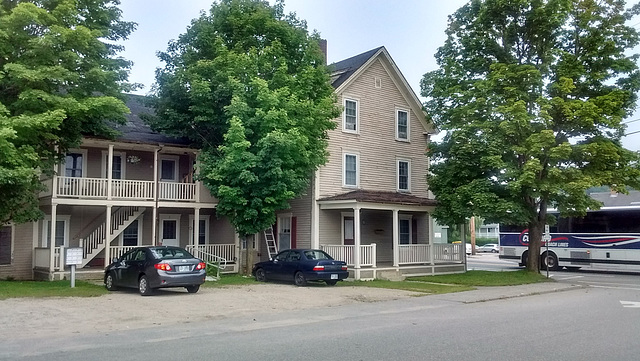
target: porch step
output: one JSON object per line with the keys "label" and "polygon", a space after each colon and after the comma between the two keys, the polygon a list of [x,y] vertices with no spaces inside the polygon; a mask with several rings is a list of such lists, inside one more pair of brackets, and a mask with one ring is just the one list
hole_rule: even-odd
{"label": "porch step", "polygon": [[378,279],[392,281],[404,281],[406,277],[398,270],[380,270],[376,272],[376,278]]}

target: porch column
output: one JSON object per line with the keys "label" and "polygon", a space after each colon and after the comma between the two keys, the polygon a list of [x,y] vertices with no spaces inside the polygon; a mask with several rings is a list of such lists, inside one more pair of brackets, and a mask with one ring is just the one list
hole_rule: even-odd
{"label": "porch column", "polygon": [[158,200],[158,155],[159,149],[156,148],[154,152],[154,168],[153,172],[154,176],[154,188],[153,192],[154,200],[154,204],[152,214],[152,245],[157,245],[157,230],[158,222],[157,218]]}
{"label": "porch column", "polygon": [[393,209],[393,227],[392,231],[393,233],[392,237],[393,249],[393,266],[398,268],[399,264],[399,213],[398,209]]}
{"label": "porch column", "polygon": [[431,214],[428,215],[429,229],[429,259],[430,265],[434,265],[434,261],[435,245],[433,241],[434,239],[434,233],[433,231],[435,222]]}
{"label": "porch column", "polygon": [[49,239],[48,239],[50,251],[49,270],[49,277],[51,280],[55,267],[55,237],[56,233],[57,213],[57,204],[52,203],[51,213],[50,230]]}
{"label": "porch column", "polygon": [[193,232],[192,243],[194,247],[199,244],[199,226],[200,208],[196,206],[194,213],[194,221]]}
{"label": "porch column", "polygon": [[361,243],[360,226],[360,206],[356,206],[354,209],[354,269],[361,269],[360,247]]}
{"label": "porch column", "polygon": [[[109,144],[108,152],[108,156],[107,181],[108,179],[107,186],[107,199],[110,200],[112,199],[112,192],[113,188],[112,184],[113,168],[113,144]],[[125,162],[124,158],[122,161]]]}
{"label": "porch column", "polygon": [[107,204],[106,216],[105,231],[105,250],[104,268],[108,267],[110,263],[110,252],[111,232],[112,228],[111,223],[111,216],[112,206]]}

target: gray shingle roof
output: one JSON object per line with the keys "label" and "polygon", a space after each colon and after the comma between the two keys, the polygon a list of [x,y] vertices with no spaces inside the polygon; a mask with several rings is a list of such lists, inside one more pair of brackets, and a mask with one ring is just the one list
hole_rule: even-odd
{"label": "gray shingle roof", "polygon": [[640,191],[629,191],[629,194],[625,194],[608,192],[602,192],[589,194],[592,198],[599,201],[603,203],[603,207],[619,207],[640,206]]}
{"label": "gray shingle roof", "polygon": [[154,114],[154,110],[144,104],[145,97],[143,96],[128,94],[126,104],[132,112],[126,116],[127,120],[126,124],[113,126],[122,134],[116,139],[120,141],[138,143],[187,146],[191,143],[187,139],[183,139],[173,137],[156,132],[151,129],[140,116],[144,114]]}
{"label": "gray shingle roof", "polygon": [[381,49],[385,47],[382,46],[377,48],[376,48],[360,54],[343,60],[329,65],[331,72],[331,81],[334,88],[338,88],[343,83]]}

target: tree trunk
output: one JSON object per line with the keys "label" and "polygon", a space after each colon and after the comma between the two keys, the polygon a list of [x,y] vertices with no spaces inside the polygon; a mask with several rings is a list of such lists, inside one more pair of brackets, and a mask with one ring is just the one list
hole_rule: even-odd
{"label": "tree trunk", "polygon": [[251,275],[252,277],[252,272],[254,257],[254,247],[255,233],[254,235],[248,236],[246,237],[247,245],[247,256],[246,271],[245,275],[250,277]]}
{"label": "tree trunk", "polygon": [[526,267],[528,271],[533,272],[539,273],[540,269],[540,254],[541,240],[543,231],[544,223],[537,222],[535,223],[530,223],[528,230],[529,243],[527,263]]}

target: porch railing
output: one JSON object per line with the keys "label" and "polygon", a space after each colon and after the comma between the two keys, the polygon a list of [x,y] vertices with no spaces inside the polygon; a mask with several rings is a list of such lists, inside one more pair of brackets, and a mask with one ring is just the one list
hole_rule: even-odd
{"label": "porch railing", "polygon": [[[348,266],[355,266],[354,255],[355,245],[321,245],[321,249],[337,260],[341,260],[346,262]],[[376,243],[369,245],[361,245],[360,250],[361,266],[369,266],[376,267]]]}
{"label": "porch railing", "polygon": [[402,244],[398,246],[399,254],[399,264],[421,264],[430,262],[430,244]]}
{"label": "porch railing", "polygon": [[154,181],[130,180],[113,179],[112,194],[112,198],[135,199],[154,199]]}
{"label": "porch railing", "polygon": [[110,263],[112,259],[121,257],[123,255],[127,252],[137,247],[138,246],[110,246],[109,249],[109,255],[110,259],[109,261]]}
{"label": "porch railing", "polygon": [[434,244],[434,261],[446,261],[463,262],[463,253],[464,251],[463,246],[460,242],[460,244]]}
{"label": "porch railing", "polygon": [[164,182],[159,182],[158,187],[158,191],[159,193],[158,198],[162,200],[195,201],[196,189],[197,183],[186,183]]}
{"label": "porch railing", "polygon": [[[58,196],[67,197],[74,197],[104,199],[108,197],[108,179],[100,178],[92,178],[57,176],[57,187],[56,192]],[[112,179],[111,194],[112,198],[117,199],[146,200],[152,200],[155,196],[154,192],[155,186],[154,181],[134,180]],[[196,189],[199,183],[158,182],[158,199],[172,201],[196,201]]]}
{"label": "porch railing", "polygon": [[[50,264],[50,248],[39,247],[34,249],[35,256],[34,259],[35,262],[34,267],[48,269]],[[61,253],[62,247],[54,247],[54,271],[64,269],[64,267],[61,268],[61,259],[60,255]]]}
{"label": "porch railing", "polygon": [[206,255],[213,255],[217,257],[225,259],[227,263],[232,263],[237,260],[235,252],[236,249],[235,244],[206,244],[202,245],[187,245],[185,248],[195,256],[201,258],[206,261],[217,262],[214,258],[210,260],[206,259]]}

